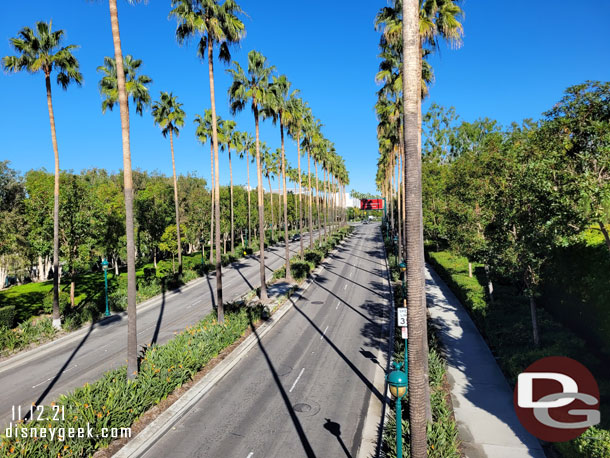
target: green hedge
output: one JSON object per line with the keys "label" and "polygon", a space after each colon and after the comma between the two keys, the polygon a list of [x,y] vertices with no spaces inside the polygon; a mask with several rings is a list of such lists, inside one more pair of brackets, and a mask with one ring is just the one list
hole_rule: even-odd
{"label": "green hedge", "polygon": [[[164,399],[173,391],[188,381],[213,358],[242,335],[250,325],[261,318],[262,307],[237,309],[227,306],[224,325],[217,323],[215,313],[211,314],[164,345],[149,347],[143,357],[138,377],[132,381],[127,381],[125,367],[106,372],[101,379],[60,397],[54,404],[64,407],[65,419],[61,422],[28,422],[27,428],[49,426],[71,428],[85,428],[88,422],[97,434],[104,428],[129,428],[140,415]],[[41,438],[11,439],[2,436],[0,455],[4,457],[25,456],[32,458],[54,456],[89,456],[110,443],[111,438],[66,438],[62,441]],[[52,412],[52,406],[45,406],[48,412]]]}
{"label": "green hedge", "polygon": [[15,315],[15,306],[5,306],[0,308],[0,327],[5,327],[11,329],[13,326]]}
{"label": "green hedge", "polygon": [[518,374],[535,361],[545,356],[566,356],[577,360],[586,366],[593,373],[600,387],[602,428],[592,428],[575,440],[555,445],[556,449],[564,456],[568,458],[585,456],[590,457],[610,457],[609,423],[610,417],[610,380],[604,363],[587,349],[586,342],[555,320],[542,308],[538,307],[538,320],[541,339],[539,348],[534,347],[532,340],[532,331],[528,299],[520,296],[513,286],[495,285],[494,300],[493,306],[486,302],[484,279],[480,276],[468,277],[468,260],[447,252],[428,252],[428,259],[437,272],[447,283],[466,308],[497,358],[501,368],[513,386]]}

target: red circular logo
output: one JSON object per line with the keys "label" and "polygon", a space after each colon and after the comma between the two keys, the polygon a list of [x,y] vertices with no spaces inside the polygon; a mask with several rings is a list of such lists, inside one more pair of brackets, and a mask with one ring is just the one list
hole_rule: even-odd
{"label": "red circular logo", "polygon": [[535,362],[519,375],[517,384],[514,391],[514,403],[517,416],[524,427],[534,436],[547,442],[561,442],[570,440],[579,436],[591,426],[600,422],[599,403],[599,388],[593,376],[585,366],[571,358],[563,357],[546,357]]}

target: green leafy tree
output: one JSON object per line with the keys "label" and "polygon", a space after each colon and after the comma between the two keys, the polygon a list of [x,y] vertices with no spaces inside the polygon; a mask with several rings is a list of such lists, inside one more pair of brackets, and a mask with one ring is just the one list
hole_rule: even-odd
{"label": "green leafy tree", "polygon": [[590,222],[597,224],[604,237],[607,246],[610,251],[610,238],[607,227],[610,221],[610,82],[589,81],[582,84],[570,87],[566,91],[564,97],[549,111],[545,113],[547,121],[543,127],[549,138],[557,141],[554,147],[563,153],[565,167],[578,183],[581,204]]}
{"label": "green leafy tree", "polygon": [[177,101],[177,98],[170,93],[165,92],[161,92],[160,100],[153,104],[152,113],[155,124],[159,125],[162,130],[162,133],[165,138],[169,133],[171,151],[174,191],[175,213],[176,223],[175,227],[177,243],[177,250],[179,269],[179,274],[182,275],[182,248],[180,228],[180,216],[178,196],[178,185],[176,177],[173,138],[174,133],[179,137],[179,128],[183,127],[186,114],[182,109],[182,104]]}
{"label": "green leafy tree", "polygon": [[143,232],[146,238],[147,246],[152,254],[153,262],[156,269],[157,267],[159,244],[167,226],[170,225],[172,209],[172,189],[167,179],[159,175],[148,177],[145,187],[138,192],[135,199],[136,217],[138,224],[139,231]]}
{"label": "green leafy tree", "polygon": [[574,180],[564,169],[561,154],[543,147],[545,142],[535,127],[514,127],[505,145],[502,164],[491,171],[492,186],[496,191],[490,198],[489,206],[494,217],[484,232],[489,243],[488,262],[497,273],[505,277],[515,279],[529,298],[534,344],[539,345],[540,338],[538,329],[535,298],[539,293],[542,271],[552,254],[553,247],[566,244],[579,233],[581,218],[577,207],[572,204],[579,190]]}
{"label": "green leafy tree", "polygon": [[5,70],[11,72],[26,71],[30,73],[36,73],[40,72],[44,74],[52,142],[55,160],[55,170],[53,224],[53,262],[54,276],[53,299],[53,327],[61,328],[61,321],[59,307],[59,166],[59,159],[52,99],[51,84],[51,75],[55,70],[57,83],[65,90],[72,81],[79,85],[82,81],[82,75],[79,71],[79,64],[73,53],[77,46],[71,45],[60,47],[64,34],[63,30],[52,31],[52,23],[37,22],[34,30],[28,27],[24,27],[15,38],[10,39],[11,45],[19,55],[4,57],[2,61]]}
{"label": "green leafy tree", "polygon": [[171,253],[172,259],[172,273],[176,274],[175,265],[175,257],[179,252],[174,242],[177,236],[177,229],[175,225],[168,225],[165,229],[161,237],[158,245],[160,250]]}
{"label": "green leafy tree", "polygon": [[26,242],[23,229],[25,224],[25,187],[22,179],[14,169],[10,168],[8,161],[0,161],[0,219],[2,223],[0,226],[0,290],[4,288],[8,272],[8,266],[14,258],[20,254],[25,254]]}
{"label": "green leafy tree", "polygon": [[62,223],[60,229],[62,245],[70,280],[70,307],[75,308],[75,288],[78,271],[88,271],[91,265],[93,244],[92,229],[95,218],[93,211],[92,194],[82,176],[71,173],[62,173],[62,185],[60,197],[61,201],[60,214]]}

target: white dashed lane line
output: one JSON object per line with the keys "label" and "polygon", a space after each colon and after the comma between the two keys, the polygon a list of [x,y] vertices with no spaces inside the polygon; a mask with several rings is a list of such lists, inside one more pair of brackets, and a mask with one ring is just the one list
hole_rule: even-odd
{"label": "white dashed lane line", "polygon": [[302,375],[304,371],[304,368],[302,368],[298,376],[293,384],[290,389],[289,392],[292,392]]}

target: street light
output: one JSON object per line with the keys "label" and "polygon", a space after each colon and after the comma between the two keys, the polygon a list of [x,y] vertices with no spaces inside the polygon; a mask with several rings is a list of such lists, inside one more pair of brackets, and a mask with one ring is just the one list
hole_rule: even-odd
{"label": "street light", "polygon": [[405,273],[407,268],[406,261],[402,260],[399,265],[400,273],[401,271],[402,283],[402,292],[403,300],[407,299],[406,298],[405,293],[406,295],[405,280]]}
{"label": "street light", "polygon": [[108,261],[104,257],[101,264],[104,272],[105,290],[105,306],[106,304],[105,315],[106,317],[110,316],[108,298],[108,288],[107,277],[108,265]]}
{"label": "street light", "polygon": [[199,242],[200,240],[201,252],[201,259],[202,271],[202,275],[203,275],[205,270],[204,259],[204,241],[203,237],[200,237]]}
{"label": "street light", "polygon": [[391,394],[396,398],[396,436],[397,444],[396,446],[397,458],[402,458],[402,413],[401,404],[402,398],[406,394],[408,385],[408,377],[406,373],[400,370],[404,364],[401,363],[393,362],[394,367],[394,371],[387,375],[386,379],[389,385]]}

